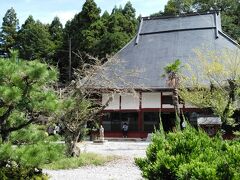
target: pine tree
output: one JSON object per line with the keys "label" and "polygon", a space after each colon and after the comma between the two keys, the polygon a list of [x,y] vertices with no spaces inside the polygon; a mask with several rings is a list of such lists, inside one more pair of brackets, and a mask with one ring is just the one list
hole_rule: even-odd
{"label": "pine tree", "polygon": [[43,130],[40,130],[38,126],[34,123],[38,122],[38,118],[40,114],[46,116],[50,115],[58,109],[58,99],[55,92],[52,88],[48,87],[57,80],[57,73],[54,68],[36,61],[19,61],[16,57],[16,52],[11,51],[15,55],[8,59],[0,59],[0,121],[0,179],[22,179],[22,177],[29,179],[34,179],[43,175],[39,166],[39,165],[53,161],[60,156],[63,151],[62,145],[52,144],[53,139],[49,138]]}
{"label": "pine tree", "polygon": [[63,145],[53,143],[54,139],[48,136],[44,130],[40,128],[37,123],[40,115],[49,116],[57,112],[59,101],[56,93],[51,87],[53,83],[57,80],[57,72],[54,68],[36,61],[22,61],[17,59],[17,51],[11,50],[11,59],[0,59],[0,139],[0,179],[22,179],[23,177],[26,179],[45,179],[40,166],[53,161],[63,156]]}
{"label": "pine tree", "polygon": [[3,16],[2,30],[0,33],[0,50],[1,50],[6,53],[9,53],[11,48],[12,49],[15,48],[16,45],[17,33],[19,22],[17,18],[17,15],[14,9],[12,8],[10,9],[8,9],[4,17]]}
{"label": "pine tree", "polygon": [[58,105],[58,101],[57,97],[55,93],[51,88],[47,88],[47,85],[50,85],[57,80],[57,71],[53,67],[49,67],[45,64],[43,64],[37,61],[25,61],[17,60],[14,56],[7,61],[3,59],[0,59],[0,102],[0,135],[3,142],[7,141],[8,137],[12,132],[17,131],[21,129],[38,120],[37,118],[39,114],[43,113],[48,114],[55,111]]}

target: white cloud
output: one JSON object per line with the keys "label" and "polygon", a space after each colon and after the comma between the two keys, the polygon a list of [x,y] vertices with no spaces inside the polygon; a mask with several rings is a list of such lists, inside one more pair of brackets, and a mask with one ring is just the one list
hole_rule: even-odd
{"label": "white cloud", "polygon": [[[17,15],[20,21],[20,26],[30,14],[33,15],[34,19],[38,19],[44,23],[51,23],[51,22],[55,16],[59,17],[63,25],[69,20],[73,18],[75,14],[81,11],[82,5],[86,0],[21,0],[23,1],[17,0],[0,0],[2,2],[0,6],[0,26],[2,22],[2,18],[9,7],[14,7],[17,13]],[[137,17],[140,13],[143,16],[147,16],[154,13],[164,9],[164,5],[166,4],[168,0],[130,0],[136,10]],[[95,1],[102,11],[102,14],[106,9],[110,14],[115,5],[119,6],[120,5],[124,6],[128,0],[95,0]]]}
{"label": "white cloud", "polygon": [[55,16],[59,17],[60,20],[63,25],[65,25],[65,23],[69,20],[71,20],[74,16],[76,14],[80,11],[78,10],[71,10],[69,11],[56,11],[52,13],[52,16],[55,17]]}
{"label": "white cloud", "polygon": [[163,11],[164,10],[164,6],[167,4],[168,0],[147,0],[149,1],[143,0],[132,0],[131,2],[133,3],[133,7],[135,7],[137,11],[137,14],[141,14],[143,16],[148,16],[152,14],[161,11],[159,10]]}
{"label": "white cloud", "polygon": [[[140,13],[143,16],[149,16],[149,15],[160,11],[161,9],[162,11],[164,10],[164,6],[167,4],[168,0],[130,0],[130,1],[135,9],[136,9],[136,13],[137,17]],[[129,0],[108,0],[110,1],[104,0],[95,0],[95,1],[101,8],[104,12],[105,9],[109,11],[110,13],[114,6],[115,5],[120,6],[121,4],[122,8]]]}

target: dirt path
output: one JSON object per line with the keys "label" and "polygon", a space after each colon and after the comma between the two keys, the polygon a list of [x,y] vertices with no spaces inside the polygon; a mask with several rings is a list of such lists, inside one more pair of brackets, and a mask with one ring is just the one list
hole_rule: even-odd
{"label": "dirt path", "polygon": [[140,170],[138,168],[134,163],[134,157],[141,157],[145,156],[145,151],[148,143],[144,142],[108,142],[102,145],[98,144],[94,144],[90,142],[88,142],[83,146],[83,150],[87,152],[92,152],[105,155],[116,155],[121,157],[120,159],[110,162],[103,166],[87,166],[76,169],[68,170],[60,170],[56,171],[50,170],[44,171],[50,175],[52,180],[88,180],[121,180],[125,179],[129,180],[135,180],[142,179]]}

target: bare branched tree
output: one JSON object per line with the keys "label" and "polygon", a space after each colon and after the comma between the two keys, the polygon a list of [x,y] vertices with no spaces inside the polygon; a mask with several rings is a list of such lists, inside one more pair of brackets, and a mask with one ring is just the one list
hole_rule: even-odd
{"label": "bare branched tree", "polygon": [[[86,129],[86,123],[89,121],[93,121],[97,120],[101,113],[103,109],[107,107],[113,98],[116,93],[120,94],[125,93],[132,93],[136,95],[135,89],[140,88],[140,85],[137,85],[132,82],[128,81],[128,82],[124,79],[133,79],[138,77],[140,70],[127,70],[124,66],[124,62],[114,58],[109,59],[105,64],[102,64],[102,61],[90,56],[89,55],[88,60],[92,63],[86,63],[80,68],[75,70],[74,79],[69,86],[62,90],[63,110],[61,114],[61,122],[65,128],[65,139],[68,149],[68,155],[75,156],[79,154],[76,146],[79,139],[84,133]],[[101,97],[102,93],[108,93],[109,97],[107,101],[102,104]],[[81,58],[80,54],[78,58]]]}

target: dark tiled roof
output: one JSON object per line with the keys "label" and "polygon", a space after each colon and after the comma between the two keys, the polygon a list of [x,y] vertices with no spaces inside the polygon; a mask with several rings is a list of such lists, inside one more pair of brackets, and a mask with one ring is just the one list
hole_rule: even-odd
{"label": "dark tiled roof", "polygon": [[[141,33],[147,33],[163,31],[179,30],[184,29],[193,29],[200,28],[215,27],[215,18],[213,15],[205,14],[203,15],[185,16],[177,17],[157,18],[153,19],[143,18],[144,23],[142,24],[142,28]],[[221,27],[221,23],[219,18],[218,17],[217,22],[219,27]]]}
{"label": "dark tiled roof", "polygon": [[[165,80],[161,76],[163,73],[163,67],[177,59],[181,60],[183,64],[188,63],[193,60],[195,56],[194,49],[199,49],[205,47],[209,50],[220,51],[223,49],[236,49],[240,46],[233,40],[222,32],[221,25],[220,15],[216,13],[204,14],[178,17],[156,18],[143,18],[139,28],[139,31],[135,38],[130,41],[126,46],[117,53],[114,57],[124,62],[124,69],[141,69],[143,72],[138,75],[140,76],[133,78],[124,77],[126,81],[130,81],[137,85],[142,85],[147,88],[167,88]],[[122,72],[118,72],[120,76],[125,73],[123,70]]]}

